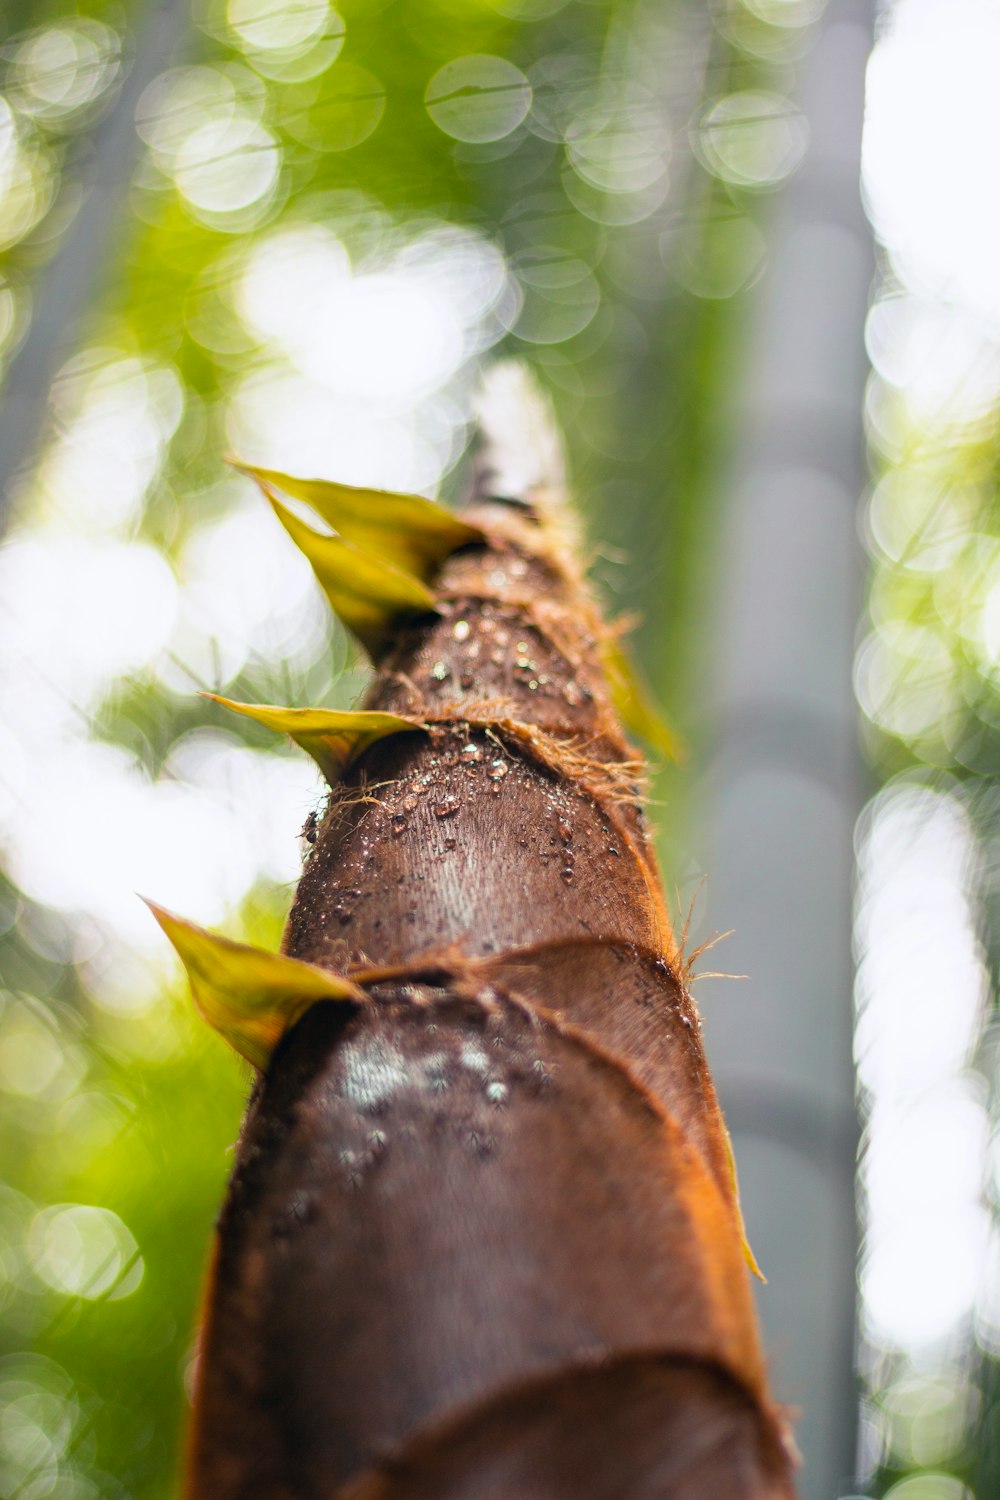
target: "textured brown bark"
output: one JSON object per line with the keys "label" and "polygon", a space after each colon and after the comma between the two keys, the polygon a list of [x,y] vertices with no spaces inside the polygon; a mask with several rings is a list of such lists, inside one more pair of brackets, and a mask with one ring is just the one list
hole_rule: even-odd
{"label": "textured brown bark", "polygon": [[782,1424],[766,1392],[727,1144],[638,800],[636,755],[623,737],[600,665],[606,633],[565,545],[527,509],[485,501],[468,514],[489,540],[451,555],[433,584],[440,614],[408,625],[379,663],[367,706],[419,718],[427,730],[387,738],[367,751],[333,791],[287,923],[286,952],[356,979],[370,1003],[316,1006],[284,1037],[253,1095],[221,1224],[203,1342],[187,1492],[197,1500],[646,1500],[761,1500],[792,1495]]}

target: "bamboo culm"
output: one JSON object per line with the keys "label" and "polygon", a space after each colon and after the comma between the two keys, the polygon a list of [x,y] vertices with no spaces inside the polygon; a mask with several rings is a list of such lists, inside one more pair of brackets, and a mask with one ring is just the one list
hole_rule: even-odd
{"label": "bamboo culm", "polygon": [[[230,705],[289,733],[320,762],[331,783],[288,920],[282,955],[260,955],[154,909],[186,963],[200,1008],[259,1069],[218,1231],[201,1340],[186,1490],[188,1500],[784,1500],[792,1496],[790,1439],[770,1395],[754,1317],[731,1152],[709,1075],[683,955],[672,932],[641,806],[642,762],[623,734],[618,707],[648,731],[652,718],[584,579],[567,501],[541,486],[498,498],[486,477],[460,519],[426,502],[256,471],[263,488],[340,614],[371,652],[376,672],[359,713]],[[315,533],[279,502],[277,491],[312,504],[334,535]]]}

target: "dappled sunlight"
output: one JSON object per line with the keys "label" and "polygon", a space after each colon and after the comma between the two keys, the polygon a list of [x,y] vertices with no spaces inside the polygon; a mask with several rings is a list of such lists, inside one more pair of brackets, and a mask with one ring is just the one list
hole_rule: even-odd
{"label": "dappled sunlight", "polygon": [[[176,586],[172,570],[160,551],[147,543],[83,539],[54,529],[18,536],[0,555],[3,600],[0,612],[4,621],[3,665],[9,699],[17,703],[16,730],[29,736],[39,719],[51,740],[52,715],[59,714],[67,731],[86,727],[85,710],[119,673],[138,669],[152,661],[169,636],[176,608]],[[41,734],[25,742],[27,750],[44,753]]]}
{"label": "dappled sunlight", "polygon": [[217,689],[234,680],[248,661],[287,661],[290,670],[306,671],[329,650],[329,617],[305,560],[293,548],[275,548],[274,519],[256,495],[245,496],[221,519],[207,523],[192,534],[181,549],[177,562],[180,585],[177,617],[169,645],[155,663],[160,679],[179,693],[201,686]]}
{"label": "dappled sunlight", "polygon": [[961,1452],[978,1412],[977,1388],[955,1372],[955,1363],[981,1303],[989,1296],[991,1216],[984,1200],[984,1164],[990,1132],[987,1089],[972,1066],[990,989],[976,929],[977,843],[957,786],[948,791],[900,779],[871,802],[859,828],[856,939],[858,949],[856,1053],[865,1117],[860,1179],[865,1233],[860,1273],[862,1326],[873,1370],[876,1350],[892,1354],[891,1375],[873,1382],[879,1402],[866,1437],[882,1462],[943,1463]]}
{"label": "dappled sunlight", "polygon": [[51,158],[47,151],[22,128],[10,104],[0,96],[0,251],[13,246],[34,228],[51,206],[55,189]]}
{"label": "dappled sunlight", "polygon": [[8,79],[9,95],[19,112],[47,125],[62,128],[79,128],[85,114],[92,111],[104,95],[120,77],[120,37],[111,27],[91,18],[67,16],[59,24],[30,31],[13,46]]}
{"label": "dappled sunlight", "polygon": [[289,4],[266,0],[229,0],[226,9],[226,19],[238,42],[251,56],[258,53],[277,54],[293,57],[309,50],[322,36],[330,39],[333,44],[343,44],[345,30],[343,21],[326,0],[294,0]]}
{"label": "dappled sunlight", "polygon": [[189,212],[208,226],[235,232],[248,229],[265,217],[279,183],[282,151],[276,136],[262,121],[266,100],[264,88],[254,74],[233,64],[227,69],[194,66],[163,75],[145,91],[137,113],[137,125],[160,172],[175,184]]}
{"label": "dappled sunlight", "polygon": [[867,626],[856,660],[855,680],[869,751],[883,770],[898,776],[871,805],[861,825],[856,939],[858,955],[856,1052],[866,1118],[862,1175],[865,1245],[861,1269],[862,1364],[872,1398],[862,1441],[866,1473],[940,1465],[943,1471],[900,1480],[886,1492],[896,1500],[968,1500],[972,1493],[960,1480],[978,1424],[996,1420],[986,1410],[990,1378],[977,1353],[996,1354],[1000,1281],[995,1210],[998,1189],[987,1180],[988,1142],[995,1129],[990,982],[982,932],[984,908],[996,889],[984,843],[995,824],[996,631],[1000,544],[995,528],[996,412],[1000,391],[1000,304],[996,303],[1000,224],[990,190],[997,96],[989,62],[998,36],[996,12],[971,0],[942,8],[924,0],[902,0],[889,13],[870,64],[864,163],[867,203],[888,255],[868,320],[867,345],[873,368],[866,412],[877,474],[862,524],[872,564]]}
{"label": "dappled sunlight", "polygon": [[1000,294],[996,273],[997,246],[1000,241],[1000,203],[987,185],[993,181],[1000,114],[994,63],[1000,40],[1000,12],[979,0],[952,0],[944,7],[935,0],[902,0],[892,10],[869,66],[869,107],[864,148],[865,187],[875,227],[902,279],[920,293],[954,301],[988,321],[995,335],[1000,329]]}
{"label": "dappled sunlight", "polygon": [[58,434],[40,464],[36,480],[47,512],[63,528],[94,533],[128,533],[136,528],[149,492],[183,416],[186,392],[175,368],[144,361],[111,348],[91,346],[64,367],[52,391],[52,404],[58,418]]}
{"label": "dappled sunlight", "polygon": [[[479,343],[480,323],[504,304],[507,279],[502,258],[491,245],[458,233],[432,235],[425,243],[400,241],[395,255],[383,253],[375,264],[354,268],[344,247],[331,234],[305,228],[277,233],[260,243],[248,265],[238,292],[238,307],[251,328],[301,373],[340,397],[385,406],[426,395],[449,380]],[[495,338],[503,332],[503,323],[493,322]]]}

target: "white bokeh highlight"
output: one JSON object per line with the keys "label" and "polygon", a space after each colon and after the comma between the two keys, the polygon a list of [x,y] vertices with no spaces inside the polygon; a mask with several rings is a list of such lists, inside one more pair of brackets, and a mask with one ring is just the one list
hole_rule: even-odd
{"label": "white bokeh highlight", "polygon": [[988,994],[988,983],[975,924],[974,896],[976,840],[960,800],[950,792],[905,782],[891,785],[871,803],[861,824],[858,850],[859,892],[855,932],[858,949],[856,1054],[868,1115],[861,1177],[866,1213],[866,1239],[861,1271],[862,1319],[867,1336],[879,1344],[918,1357],[960,1335],[969,1323],[986,1275],[990,1220],[984,1201],[983,1171],[990,1128],[980,1079],[968,1071]]}

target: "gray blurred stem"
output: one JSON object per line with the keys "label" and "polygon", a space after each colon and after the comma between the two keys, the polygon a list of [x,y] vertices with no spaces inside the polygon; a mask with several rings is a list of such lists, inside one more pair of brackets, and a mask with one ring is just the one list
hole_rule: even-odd
{"label": "gray blurred stem", "polygon": [[46,425],[48,389],[59,367],[75,348],[83,323],[115,265],[118,240],[124,229],[122,209],[138,148],[135,120],[136,107],[144,89],[168,65],[175,46],[190,22],[186,0],[150,0],[135,8],[139,16],[135,55],[117,100],[88,143],[78,143],[86,152],[80,177],[81,203],[58,249],[33,288],[35,313],[27,338],[10,366],[0,406],[0,531],[9,524],[14,486],[21,470],[32,461]]}
{"label": "gray blurred stem", "polygon": [[769,1280],[759,1299],[778,1397],[801,1411],[796,1434],[806,1462],[800,1480],[803,1500],[831,1500],[852,1490],[857,1404],[853,1359],[856,1242],[850,921],[853,827],[863,794],[851,684],[852,657],[863,576],[855,513],[865,479],[861,413],[864,377],[863,326],[874,260],[858,192],[864,70],[873,25],[869,0],[832,0],[799,70],[799,104],[808,121],[811,144],[803,167],[781,196],[771,226],[769,270],[759,288],[743,385],[746,392],[722,525],[714,691],[718,731],[707,789],[711,925],[737,931],[712,958],[750,980],[702,990],[709,1054],[734,1137],[750,1240]]}

